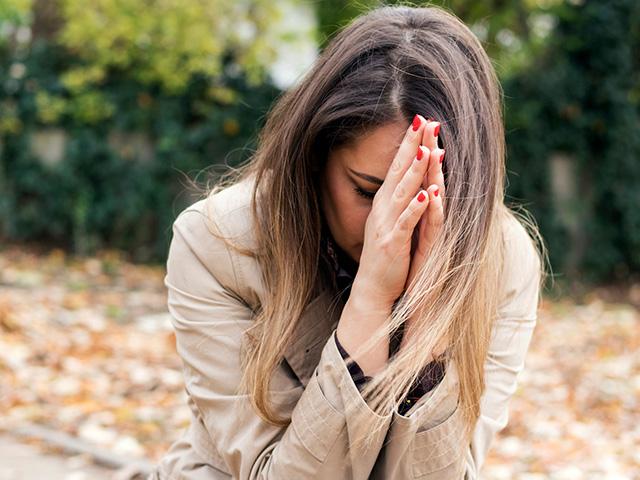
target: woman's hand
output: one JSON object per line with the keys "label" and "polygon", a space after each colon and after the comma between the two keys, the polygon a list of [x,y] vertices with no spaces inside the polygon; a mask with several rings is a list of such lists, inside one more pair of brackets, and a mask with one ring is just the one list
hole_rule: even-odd
{"label": "woman's hand", "polygon": [[[422,187],[428,192],[428,205],[426,211],[419,221],[418,227],[413,234],[413,250],[410,268],[405,287],[407,289],[428,256],[437,238],[444,220],[443,205],[445,189],[442,162],[444,158],[445,150],[438,148],[437,142],[440,126],[439,122],[429,121],[423,131],[422,144],[430,151],[428,170],[423,179]],[[412,334],[412,325],[415,321],[415,317],[411,317],[406,322],[401,347],[405,345]],[[444,343],[433,354],[438,355],[444,351]]]}
{"label": "woman's hand", "polygon": [[353,284],[351,295],[366,297],[368,303],[372,302],[380,308],[390,308],[404,290],[411,260],[411,242],[413,233],[428,204],[426,192],[421,189],[429,162],[429,151],[421,146],[427,121],[422,116],[416,115],[413,122],[408,128],[383,183],[375,195],[365,226],[364,243],[357,274]]}
{"label": "woman's hand", "polygon": [[423,131],[422,144],[429,152],[428,172],[423,179],[422,186],[428,193],[428,203],[426,211],[419,221],[418,227],[413,233],[413,249],[410,269],[405,288],[410,284],[427,257],[439,233],[444,220],[443,206],[445,189],[442,167],[445,151],[437,147],[437,137],[440,127],[439,122],[430,121]]}
{"label": "woman's hand", "polygon": [[428,204],[426,192],[421,189],[427,170],[430,157],[428,150],[422,144],[426,123],[424,117],[417,115],[407,130],[382,184],[374,197],[371,210],[366,221],[363,247],[356,276],[353,282],[350,295],[337,327],[337,337],[345,349],[351,353],[366,375],[372,375],[387,363],[389,351],[389,338],[384,338],[370,350],[364,353],[357,352],[357,348],[371,338],[371,332],[387,321],[394,304],[404,290],[411,260],[411,244],[413,233]]}

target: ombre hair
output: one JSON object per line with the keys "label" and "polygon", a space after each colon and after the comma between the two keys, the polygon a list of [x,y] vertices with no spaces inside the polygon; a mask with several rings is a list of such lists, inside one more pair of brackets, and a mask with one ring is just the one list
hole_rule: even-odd
{"label": "ombre hair", "polygon": [[[455,358],[459,376],[460,400],[469,440],[480,412],[480,398],[484,390],[484,366],[498,306],[500,279],[505,252],[503,229],[506,220],[520,219],[540,260],[547,253],[534,221],[504,204],[505,174],[505,144],[502,111],[502,90],[491,62],[478,39],[461,20],[441,7],[383,6],[367,11],[338,32],[300,81],[276,100],[260,133],[257,150],[247,163],[229,173],[208,191],[209,196],[231,184],[251,177],[256,181],[251,200],[257,238],[256,249],[247,250],[230,243],[231,247],[258,260],[263,276],[265,295],[251,328],[246,331],[247,340],[243,358],[242,391],[250,393],[253,406],[265,421],[285,427],[291,419],[277,417],[269,398],[270,379],[280,363],[303,310],[325,278],[321,260],[321,207],[318,180],[332,149],[348,145],[375,128],[400,120],[408,125],[416,112],[441,122],[439,141],[448,153],[443,168],[445,183],[444,224],[432,251],[413,282],[396,304],[388,324],[374,332],[361,351],[375,345],[383,335],[392,335],[412,313],[420,311],[410,343],[394,355],[387,364],[361,391],[370,406],[382,415],[396,409],[431,357],[431,352],[446,339],[446,359]],[[544,268],[539,281],[545,282]]]}

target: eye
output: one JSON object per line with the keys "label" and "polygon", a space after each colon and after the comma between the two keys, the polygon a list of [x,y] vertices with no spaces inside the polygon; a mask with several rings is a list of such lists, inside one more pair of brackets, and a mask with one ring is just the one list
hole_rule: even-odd
{"label": "eye", "polygon": [[376,193],[377,192],[370,192],[363,189],[358,186],[357,185],[354,189],[357,194],[365,198],[369,199],[373,199]]}

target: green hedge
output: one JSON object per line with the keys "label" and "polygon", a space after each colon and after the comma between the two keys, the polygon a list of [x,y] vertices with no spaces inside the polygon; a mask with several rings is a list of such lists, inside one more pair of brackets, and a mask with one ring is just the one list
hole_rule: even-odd
{"label": "green hedge", "polygon": [[[87,254],[105,246],[130,252],[134,260],[163,262],[174,217],[193,197],[188,195],[188,177],[204,183],[208,166],[222,171],[224,163],[237,164],[246,159],[269,106],[279,92],[273,86],[250,83],[240,73],[230,77],[227,69],[213,91],[211,78],[194,74],[183,93],[169,93],[153,82],[143,84],[127,71],[109,70],[106,78],[88,88],[70,92],[68,73],[82,62],[52,40],[31,42],[25,50],[0,44],[0,236],[10,240],[39,240]],[[559,21],[545,44],[530,49],[531,58],[503,79],[508,152],[508,201],[524,205],[535,217],[549,248],[553,270],[558,277],[594,281],[626,280],[640,272],[640,61],[640,4],[634,0],[562,2],[548,12]],[[54,165],[43,163],[32,151],[37,133],[53,128],[64,130],[68,137],[62,162]],[[562,154],[568,160],[574,192],[559,192],[552,159]],[[345,23],[329,16],[330,26],[320,26],[326,38],[333,27]],[[108,139],[120,135],[118,146]],[[82,71],[91,76],[91,67]],[[225,57],[225,68],[232,60]]]}
{"label": "green hedge", "polygon": [[[268,107],[279,90],[269,85],[248,87],[242,77],[223,79],[226,86],[240,94],[242,101],[225,103],[211,98],[207,78],[193,77],[183,95],[169,95],[158,89],[114,76],[100,86],[98,99],[71,97],[60,83],[60,73],[68,70],[71,58],[65,50],[50,43],[36,42],[19,62],[25,66],[26,75],[18,81],[11,77],[11,67],[0,69],[0,85],[4,86],[5,94],[0,103],[3,110],[2,154],[0,158],[0,184],[3,192],[0,202],[0,234],[11,241],[36,240],[64,247],[83,254],[102,248],[126,249],[135,261],[163,261],[171,235],[170,226],[177,212],[193,200],[190,178],[203,187],[209,175],[224,169],[223,164],[236,165],[244,161],[255,147],[254,140]],[[41,161],[33,152],[34,135],[53,128],[63,129],[67,136],[63,161],[53,165]],[[142,138],[154,155],[144,155],[144,151],[127,148],[130,138]],[[62,99],[67,106],[62,114],[56,113],[55,98]],[[117,131],[121,138],[118,146],[106,140]],[[100,113],[106,104],[115,113],[103,119]],[[1,62],[5,68],[17,59],[5,55]],[[84,115],[74,115],[74,108],[80,109]]]}
{"label": "green hedge", "polygon": [[[537,219],[549,246],[552,263],[557,274],[590,282],[628,280],[640,271],[640,58],[640,4],[634,0],[613,0],[606,2],[587,0],[582,5],[564,4],[556,11],[559,21],[550,42],[543,53],[530,67],[504,82],[507,112],[508,168],[510,172],[509,195],[527,206]],[[558,153],[570,157],[576,193],[559,202],[551,187],[553,182],[550,158]]]}

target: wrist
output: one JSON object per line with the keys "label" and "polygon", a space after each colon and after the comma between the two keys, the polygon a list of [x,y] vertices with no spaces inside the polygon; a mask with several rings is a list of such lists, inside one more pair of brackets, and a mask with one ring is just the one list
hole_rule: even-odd
{"label": "wrist", "polygon": [[337,328],[336,337],[344,348],[360,366],[365,375],[370,376],[384,366],[388,359],[389,353],[389,339],[386,335],[367,351],[362,352],[358,349],[369,340],[374,332],[385,325],[388,320],[392,310],[392,306],[382,303],[372,302],[370,298],[362,295],[361,290],[359,294],[350,296],[343,310]]}
{"label": "wrist", "polygon": [[394,306],[395,300],[390,300],[387,296],[382,294],[368,282],[360,279],[356,276],[352,285],[348,301],[353,308],[364,314],[371,313],[390,313]]}

